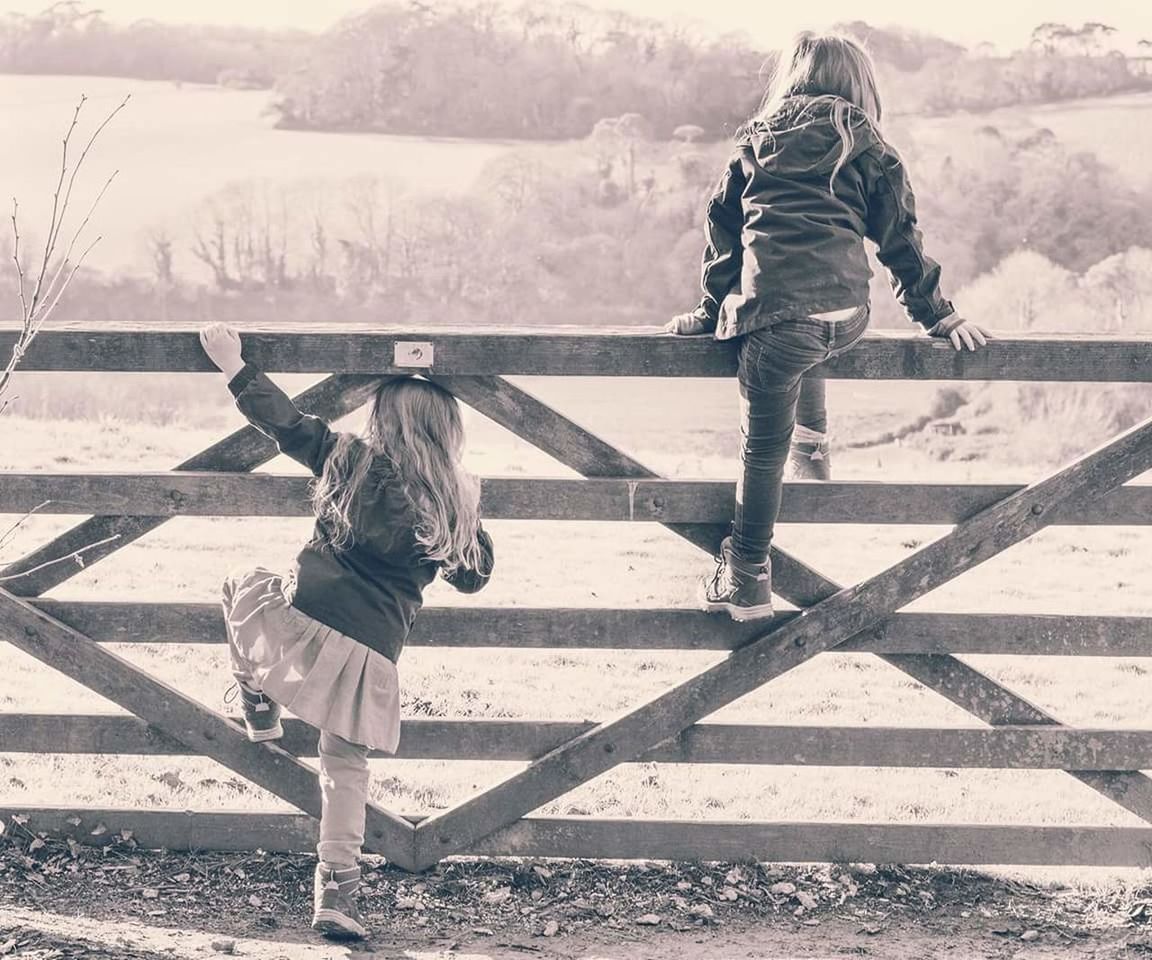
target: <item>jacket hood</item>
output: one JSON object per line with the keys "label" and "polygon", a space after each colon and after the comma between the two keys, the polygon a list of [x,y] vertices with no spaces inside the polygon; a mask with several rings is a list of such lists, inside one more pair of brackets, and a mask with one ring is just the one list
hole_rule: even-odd
{"label": "jacket hood", "polygon": [[837,103],[848,105],[847,122],[855,138],[845,162],[848,162],[880,141],[873,125],[862,109],[834,97],[794,96],[788,98],[777,113],[767,121],[752,121],[741,133],[737,142],[751,146],[758,162],[766,169],[786,175],[792,174],[813,173],[830,175],[839,161],[843,142],[832,121],[832,113]]}

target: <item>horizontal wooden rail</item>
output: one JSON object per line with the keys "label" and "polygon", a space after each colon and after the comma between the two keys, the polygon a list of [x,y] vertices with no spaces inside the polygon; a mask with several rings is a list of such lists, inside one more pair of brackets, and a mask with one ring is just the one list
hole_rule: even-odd
{"label": "horizontal wooden rail", "polygon": [[[649,327],[620,331],[533,328],[480,333],[449,329],[369,331],[309,329],[297,325],[289,329],[254,328],[244,334],[245,356],[271,372],[377,374],[425,369],[438,375],[489,375],[727,377],[735,374],[735,357],[731,344],[717,343],[708,338],[674,338]],[[915,333],[870,333],[855,349],[820,368],[827,377],[857,379],[1116,381],[1152,382],[1152,339],[1050,335],[1014,336],[998,339],[991,348],[973,354],[956,352],[950,345]],[[159,330],[118,325],[114,328],[57,327],[41,333],[22,362],[22,371],[204,372],[214,370],[200,347],[195,330]],[[404,344],[422,344],[422,358],[433,358],[430,369],[396,365],[397,347]],[[0,355],[10,354],[16,331],[0,327]]]}
{"label": "horizontal wooden rail", "polygon": [[[462,850],[470,856],[790,862],[875,863],[982,865],[1063,865],[1152,867],[1152,827],[993,825],[920,823],[699,821],[578,817],[527,817]],[[0,821],[17,815],[28,818],[27,830],[71,837],[82,843],[105,846],[123,830],[128,830],[144,849],[297,852],[313,852],[317,837],[317,822],[304,815],[288,813],[12,806],[0,805]],[[406,818],[416,824],[423,818],[411,815]]]}
{"label": "horizontal wooden rail", "polygon": [[[145,473],[0,472],[0,512],[72,515],[203,516],[311,516],[308,476],[180,471]],[[735,485],[728,481],[523,478],[495,478],[484,480],[482,511],[488,519],[686,523],[722,523],[730,520],[734,509]],[[852,482],[802,483],[786,484],[780,522],[871,524],[955,524],[1023,489],[1022,485]],[[1122,486],[1088,502],[1056,510],[1052,523],[1078,525],[1146,525],[1152,523],[1152,484]]]}
{"label": "horizontal wooden rail", "polygon": [[[1113,770],[1152,768],[1152,730],[1006,726],[990,729],[701,723],[643,755],[642,762],[769,765],[938,768]],[[594,722],[406,719],[396,759],[515,761],[535,759],[593,728]],[[195,752],[133,716],[0,713],[0,752],[177,756]],[[302,721],[286,720],[282,747],[298,756],[316,756],[318,733]],[[374,751],[377,759],[390,756]]]}
{"label": "horizontal wooden rail", "polygon": [[[752,639],[760,628],[755,624],[739,624],[690,609],[542,608],[425,607],[406,643],[410,646],[447,647],[578,648],[662,650],[733,650]],[[1152,617],[923,613],[901,613],[838,647],[837,652],[863,651],[880,654],[982,654],[1152,657]],[[220,606],[212,603],[133,603],[36,599],[32,605],[97,641],[123,643],[225,643],[224,628]]]}

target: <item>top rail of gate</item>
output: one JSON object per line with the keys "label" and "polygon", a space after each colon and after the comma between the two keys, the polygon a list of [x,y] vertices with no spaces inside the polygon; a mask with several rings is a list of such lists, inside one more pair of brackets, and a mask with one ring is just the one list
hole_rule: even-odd
{"label": "top rail of gate", "polygon": [[[444,376],[485,375],[633,377],[727,377],[735,374],[736,361],[733,346],[704,337],[679,338],[661,333],[656,326],[623,329],[534,327],[509,330],[494,328],[381,328],[285,325],[243,328],[245,355],[269,372],[367,374],[429,372]],[[1035,334],[999,336],[988,348],[974,353],[955,351],[949,343],[912,332],[876,331],[868,333],[855,349],[817,368],[821,376],[838,379],[1000,380],[1090,382],[1152,382],[1152,337]],[[205,372],[213,370],[192,327],[163,327],[117,323],[94,326],[54,326],[41,332],[20,365],[23,371],[157,372]],[[9,355],[17,333],[13,325],[0,323],[0,355]]]}

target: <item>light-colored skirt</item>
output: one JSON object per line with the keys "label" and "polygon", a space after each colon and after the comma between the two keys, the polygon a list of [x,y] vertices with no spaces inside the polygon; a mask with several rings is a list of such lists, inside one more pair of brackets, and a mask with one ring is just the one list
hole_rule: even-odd
{"label": "light-colored skirt", "polygon": [[393,754],[398,746],[400,731],[400,695],[397,665],[378,652],[292,607],[285,595],[285,578],[264,568],[229,576],[223,587],[223,606],[235,673],[305,722],[350,741]]}

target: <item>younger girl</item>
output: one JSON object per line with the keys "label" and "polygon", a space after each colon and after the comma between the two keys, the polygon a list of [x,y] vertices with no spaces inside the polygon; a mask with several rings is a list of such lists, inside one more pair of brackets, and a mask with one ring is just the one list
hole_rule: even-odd
{"label": "younger girl", "polygon": [[486,584],[493,568],[493,547],[478,517],[479,484],[460,464],[464,436],[458,406],[453,396],[428,381],[403,376],[378,387],[363,437],[335,433],[320,419],[300,414],[289,398],[252,364],[243,362],[238,334],[223,324],[212,324],[201,332],[202,347],[225,375],[240,411],[284,453],[308,467],[317,478],[312,499],[317,524],[286,577],[259,568],[227,578],[223,587],[223,602],[234,674],[237,678],[249,740],[279,739],[281,706],[320,729],[319,749],[322,802],[313,927],[328,936],[359,938],[367,935],[355,902],[361,873],[357,863],[364,837],[370,748],[394,753],[400,736],[400,701],[396,662],[422,601],[422,592],[439,572],[461,592],[476,592]]}
{"label": "younger girl", "polygon": [[909,317],[933,336],[948,337],[956,348],[974,350],[986,343],[984,330],[960,318],[939,290],[940,266],[923,254],[913,198],[901,160],[880,134],[881,107],[872,63],[866,52],[849,38],[800,34],[777,62],[761,108],[738,137],[736,149],[707,208],[702,301],[694,311],[674,318],[667,331],[683,336],[712,332],[717,339],[738,341],[743,473],[739,484],[732,536],[723,542],[714,577],[705,585],[704,607],[743,621],[772,616],[769,552],[780,505],[783,476],[796,424],[798,398],[803,398],[804,429],[792,449],[793,470],[801,476],[824,478],[827,452],[822,381],[812,380],[802,389],[806,371],[855,345],[869,324],[869,271],[863,239],[875,241],[879,260],[890,272],[894,291]]}

